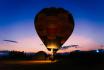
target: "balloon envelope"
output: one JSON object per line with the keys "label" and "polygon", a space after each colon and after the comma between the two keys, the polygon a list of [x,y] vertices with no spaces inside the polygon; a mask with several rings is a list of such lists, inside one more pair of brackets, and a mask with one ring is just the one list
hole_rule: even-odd
{"label": "balloon envelope", "polygon": [[62,8],[46,8],[42,10],[35,16],[35,22],[34,22],[36,30],[38,34],[42,41],[48,49],[50,48],[59,49],[65,42],[70,36],[72,34],[74,27],[74,21],[72,15],[67,11]]}

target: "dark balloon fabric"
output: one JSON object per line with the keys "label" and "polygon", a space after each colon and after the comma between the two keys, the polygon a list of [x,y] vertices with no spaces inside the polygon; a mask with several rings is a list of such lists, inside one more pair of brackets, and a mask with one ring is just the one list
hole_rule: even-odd
{"label": "dark balloon fabric", "polygon": [[49,45],[53,44],[57,47],[54,47],[59,49],[71,35],[74,29],[74,20],[72,14],[68,11],[64,10],[66,9],[60,8],[45,8],[38,13],[37,14],[35,17],[35,21],[34,22],[36,30],[39,36],[47,48],[49,47]]}

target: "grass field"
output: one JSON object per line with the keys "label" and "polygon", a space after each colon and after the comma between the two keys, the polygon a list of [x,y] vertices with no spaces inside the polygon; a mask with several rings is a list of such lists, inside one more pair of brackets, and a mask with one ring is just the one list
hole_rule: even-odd
{"label": "grass field", "polygon": [[55,69],[61,70],[59,69],[68,70],[80,70],[78,69],[82,70],[86,70],[84,69],[91,70],[103,70],[104,68],[104,62],[94,62],[96,63],[92,62],[94,63],[89,62],[85,63],[87,62],[82,62],[78,61],[80,62],[69,60],[63,60],[57,61],[59,60],[55,61],[52,61],[48,60],[44,61],[46,60],[37,60],[39,61],[35,60],[3,60],[1,61],[0,62],[0,70],[57,70]]}
{"label": "grass field", "polygon": [[[69,54],[66,54],[62,55],[64,54],[59,54],[55,56],[55,60],[53,61],[45,59],[46,60],[42,59],[43,60],[37,59],[39,60],[32,58],[34,59],[26,59],[26,56],[25,59],[18,58],[20,59],[15,58],[11,58],[7,59],[9,58],[4,59],[0,59],[0,70],[104,70],[104,53],[100,52],[102,53],[96,53],[92,51],[90,52],[73,52]],[[38,58],[40,58],[40,54],[39,57],[35,57]]]}

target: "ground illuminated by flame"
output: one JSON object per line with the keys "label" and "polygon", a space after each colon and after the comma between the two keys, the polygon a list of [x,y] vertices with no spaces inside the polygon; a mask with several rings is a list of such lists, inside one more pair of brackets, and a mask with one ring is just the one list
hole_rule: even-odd
{"label": "ground illuminated by flame", "polygon": [[6,60],[8,61],[2,61],[2,63],[7,64],[43,64],[54,63],[58,61],[56,60],[53,61],[49,60],[8,60],[10,61]]}

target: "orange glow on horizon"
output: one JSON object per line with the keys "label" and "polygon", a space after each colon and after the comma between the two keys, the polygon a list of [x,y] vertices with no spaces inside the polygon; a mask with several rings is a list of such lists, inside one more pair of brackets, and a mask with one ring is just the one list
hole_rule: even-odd
{"label": "orange glow on horizon", "polygon": [[[29,38],[18,39],[19,42],[16,44],[12,43],[8,43],[2,42],[4,43],[0,43],[0,50],[13,50],[16,51],[14,50],[18,51],[31,52],[45,51],[46,53],[50,53],[50,51],[48,51],[46,47],[42,42],[38,36],[34,37],[36,38],[29,37]],[[100,45],[95,42],[92,40],[88,38],[81,36],[72,35],[63,45],[63,46],[67,46],[73,44],[73,45],[76,44],[80,46],[78,48],[74,48],[74,47],[64,50],[60,50],[57,52],[69,52],[77,49],[78,50],[89,50],[93,49],[100,48]],[[55,46],[53,45],[49,46],[52,48],[55,48]]]}

